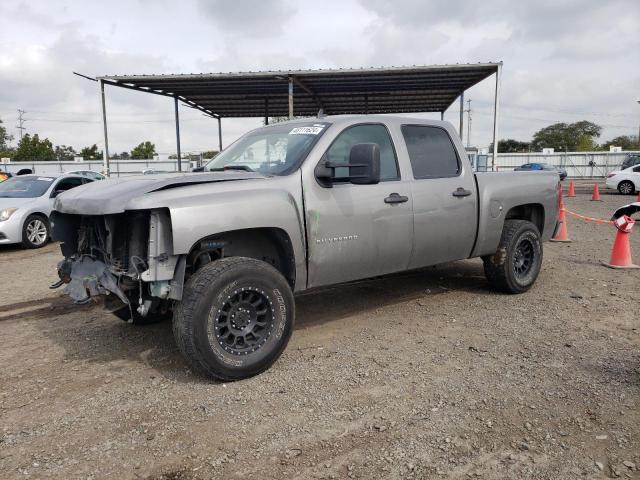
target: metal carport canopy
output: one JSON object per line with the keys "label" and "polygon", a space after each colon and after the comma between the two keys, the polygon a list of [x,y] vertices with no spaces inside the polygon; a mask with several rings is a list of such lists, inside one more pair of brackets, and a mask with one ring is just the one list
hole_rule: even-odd
{"label": "metal carport canopy", "polygon": [[256,72],[188,74],[104,76],[98,78],[108,84],[177,98],[185,103],[215,117],[239,117],[298,116],[315,116],[321,109],[326,115],[425,112],[444,112],[467,89],[499,70],[501,63],[443,65],[381,68],[264,71]]}
{"label": "metal carport canopy", "polygon": [[107,121],[104,86],[109,85],[174,98],[178,168],[181,172],[181,156],[178,102],[199,110],[218,121],[219,149],[223,149],[221,119],[225,117],[264,117],[267,125],[270,116],[315,116],[321,113],[328,115],[440,112],[442,118],[446,110],[459,98],[459,132],[462,139],[464,91],[495,73],[495,87],[493,137],[493,160],[497,155],[499,96],[502,62],[489,63],[347,69],[295,70],[225,73],[102,76],[97,78],[100,89],[104,138],[103,158],[105,175],[110,175]]}

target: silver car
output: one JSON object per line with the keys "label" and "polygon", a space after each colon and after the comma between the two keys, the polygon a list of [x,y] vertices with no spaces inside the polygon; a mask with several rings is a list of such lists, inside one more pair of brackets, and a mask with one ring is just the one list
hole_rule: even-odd
{"label": "silver car", "polygon": [[58,177],[54,176],[24,175],[10,178],[0,184],[0,245],[20,243],[27,248],[39,248],[47,244],[50,237],[49,217],[51,213],[56,196],[67,190],[93,181],[92,179],[76,175],[67,174]]}
{"label": "silver car", "polygon": [[88,178],[92,180],[103,180],[107,178],[101,173],[89,170],[74,170],[76,171],[71,171],[66,173],[71,175],[71,174],[80,176]]}

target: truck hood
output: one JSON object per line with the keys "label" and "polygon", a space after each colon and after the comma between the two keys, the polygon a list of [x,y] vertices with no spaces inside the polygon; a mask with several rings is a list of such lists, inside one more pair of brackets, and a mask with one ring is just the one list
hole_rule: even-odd
{"label": "truck hood", "polygon": [[220,172],[149,175],[111,179],[93,182],[70,190],[58,196],[54,204],[54,210],[63,213],[90,215],[100,215],[121,213],[125,211],[128,203],[134,199],[156,191],[207,183],[214,183],[234,181],[263,179],[267,178],[259,173],[229,170]]}

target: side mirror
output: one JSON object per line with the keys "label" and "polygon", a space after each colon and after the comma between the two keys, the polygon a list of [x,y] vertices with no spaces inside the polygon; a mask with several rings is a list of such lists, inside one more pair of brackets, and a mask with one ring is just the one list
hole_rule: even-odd
{"label": "side mirror", "polygon": [[[358,185],[375,184],[380,183],[380,150],[378,145],[374,143],[363,143],[353,145],[350,151],[349,159],[348,163],[336,163],[326,160],[319,163],[315,170],[316,177],[323,186],[331,186],[332,182],[345,181]],[[348,173],[346,176],[336,172],[336,169],[343,169],[348,168]]]}
{"label": "side mirror", "polygon": [[56,197],[60,194],[64,192],[66,190],[54,190],[52,193],[51,198],[55,198]]}

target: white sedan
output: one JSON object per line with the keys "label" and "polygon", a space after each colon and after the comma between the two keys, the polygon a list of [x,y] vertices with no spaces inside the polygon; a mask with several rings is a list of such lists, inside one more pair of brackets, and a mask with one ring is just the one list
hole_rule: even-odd
{"label": "white sedan", "polygon": [[622,194],[633,194],[640,189],[640,165],[635,165],[620,171],[615,171],[608,174],[606,180],[606,186],[612,189],[616,189]]}
{"label": "white sedan", "polygon": [[94,181],[85,177],[67,174],[59,177],[52,176],[24,175],[10,178],[0,184],[0,245],[5,244],[21,243],[28,248],[39,248],[45,245],[49,241],[50,235],[49,217],[51,213],[55,197],[64,191]]}

